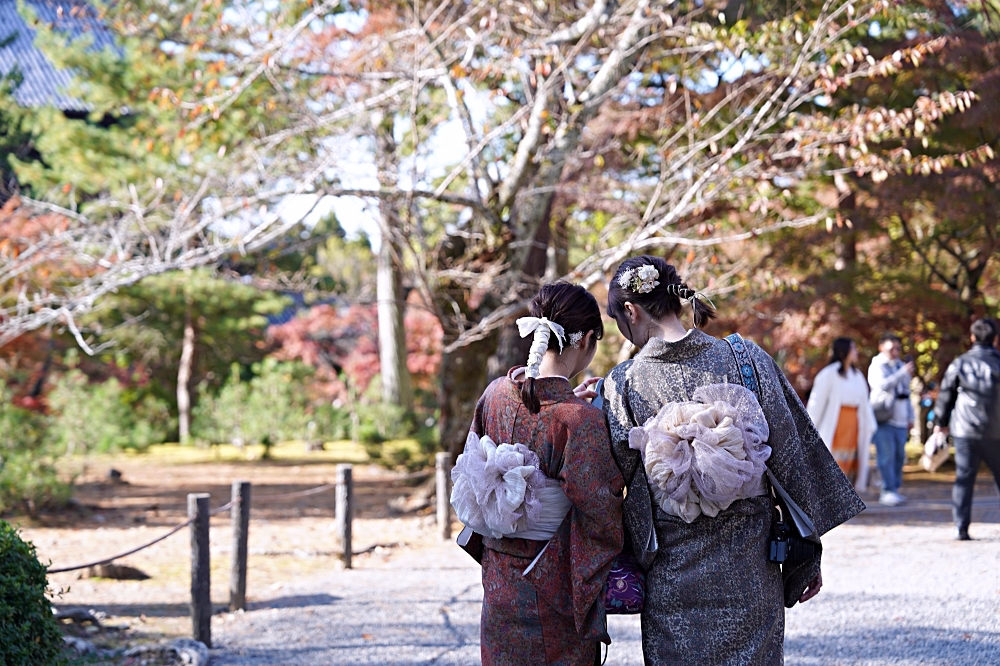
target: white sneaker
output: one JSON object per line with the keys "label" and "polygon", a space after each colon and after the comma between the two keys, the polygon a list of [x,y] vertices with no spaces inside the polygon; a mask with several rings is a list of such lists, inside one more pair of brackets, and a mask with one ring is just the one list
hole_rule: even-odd
{"label": "white sneaker", "polygon": [[904,503],[907,501],[907,497],[897,492],[895,493],[894,493],[898,499],[900,503]]}
{"label": "white sneaker", "polygon": [[882,505],[893,507],[900,505],[904,501],[897,493],[890,491],[880,493],[879,503]]}

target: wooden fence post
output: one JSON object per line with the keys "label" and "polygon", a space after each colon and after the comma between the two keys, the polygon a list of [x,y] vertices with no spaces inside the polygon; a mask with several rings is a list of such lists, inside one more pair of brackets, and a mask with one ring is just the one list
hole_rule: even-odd
{"label": "wooden fence post", "polygon": [[442,540],[447,540],[451,538],[451,516],[450,493],[450,471],[451,455],[447,452],[438,452],[436,456],[436,478],[437,522]]}
{"label": "wooden fence post", "polygon": [[191,524],[191,613],[193,628],[193,638],[211,648],[211,618],[212,614],[210,580],[209,522],[210,516],[210,495],[206,493],[193,493],[188,495],[188,517],[195,519]]}
{"label": "wooden fence post", "polygon": [[229,606],[229,611],[245,610],[246,604],[246,589],[248,558],[248,532],[251,508],[251,483],[246,481],[234,481],[232,485],[232,502],[231,513],[233,537]]}
{"label": "wooden fence post", "polygon": [[352,569],[352,531],[353,509],[353,491],[352,464],[338,464],[336,468],[335,519],[335,529],[338,536],[343,553],[343,562],[346,569]]}

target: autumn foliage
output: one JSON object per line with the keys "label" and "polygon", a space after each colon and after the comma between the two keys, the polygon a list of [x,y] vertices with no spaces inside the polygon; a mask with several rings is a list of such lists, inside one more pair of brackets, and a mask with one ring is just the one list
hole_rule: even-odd
{"label": "autumn foliage", "polygon": [[[346,305],[324,304],[309,309],[287,323],[271,327],[268,331],[269,340],[277,347],[273,355],[280,360],[298,360],[316,369],[315,388],[324,398],[348,400],[351,392],[364,393],[380,371],[378,352],[377,312],[375,304],[354,304]],[[438,320],[426,310],[411,306],[407,310],[405,321],[407,352],[407,365],[417,388],[432,392],[440,364],[442,340],[442,331]]]}

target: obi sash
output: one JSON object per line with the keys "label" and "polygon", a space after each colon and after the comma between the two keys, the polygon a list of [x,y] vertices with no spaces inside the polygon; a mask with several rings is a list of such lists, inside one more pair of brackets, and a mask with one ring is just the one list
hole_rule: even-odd
{"label": "obi sash", "polygon": [[572,507],[572,503],[563,491],[558,480],[547,477],[541,472],[537,455],[522,444],[496,444],[487,436],[481,437],[470,431],[465,450],[458,458],[452,472],[453,485],[451,502],[460,521],[475,532],[487,537],[501,538],[505,537],[544,541],[552,538]]}

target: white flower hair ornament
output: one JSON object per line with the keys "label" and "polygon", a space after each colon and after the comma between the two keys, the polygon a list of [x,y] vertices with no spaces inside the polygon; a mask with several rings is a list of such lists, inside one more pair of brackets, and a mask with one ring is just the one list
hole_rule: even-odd
{"label": "white flower hair ornament", "polygon": [[562,326],[543,317],[523,317],[516,320],[521,338],[534,334],[533,341],[529,351],[527,366],[525,373],[528,378],[537,378],[540,373],[540,365],[548,345],[551,334],[555,334],[559,343],[560,352],[562,351],[566,337],[565,331]]}
{"label": "white flower hair ornament", "polygon": [[574,349],[579,349],[584,335],[583,331],[579,331],[569,334],[568,340],[570,347]]}
{"label": "white flower hair ornament", "polygon": [[644,294],[652,292],[660,283],[658,280],[659,276],[658,270],[653,265],[643,265],[636,268],[631,268],[622,272],[618,279],[618,283],[621,288],[636,293]]}

